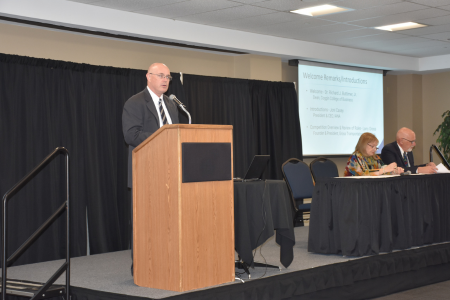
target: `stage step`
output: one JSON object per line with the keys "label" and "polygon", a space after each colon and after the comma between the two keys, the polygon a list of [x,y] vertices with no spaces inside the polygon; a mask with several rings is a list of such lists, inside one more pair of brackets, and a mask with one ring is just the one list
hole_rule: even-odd
{"label": "stage step", "polygon": [[[6,293],[9,295],[21,296],[26,297],[33,297],[34,295],[44,284],[35,282],[20,280],[11,279],[7,279],[7,286]],[[44,299],[58,296],[65,295],[65,286],[61,285],[51,285],[42,297],[36,297],[36,299]],[[1,289],[2,282],[0,277],[0,293]]]}

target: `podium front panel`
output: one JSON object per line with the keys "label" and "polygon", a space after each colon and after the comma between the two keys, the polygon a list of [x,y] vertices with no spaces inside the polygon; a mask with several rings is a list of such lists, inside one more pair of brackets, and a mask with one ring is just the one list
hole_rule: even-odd
{"label": "podium front panel", "polygon": [[[182,237],[181,246],[183,250],[181,257],[184,266],[183,273],[183,286],[188,290],[201,285],[208,286],[233,281],[235,276],[234,257],[234,189],[233,180],[226,181],[214,181],[187,183],[180,183],[182,199],[181,204],[182,218],[181,216],[182,225],[180,229]],[[232,130],[200,129],[195,131],[182,129],[180,143],[188,142],[195,143],[232,143]],[[232,157],[229,165],[232,169]]]}
{"label": "podium front panel", "polygon": [[[137,285],[147,287],[177,291],[186,291],[234,281],[234,196],[232,180],[222,181],[210,181],[190,183],[182,183],[182,165],[181,144],[185,142],[190,143],[232,143],[232,127],[223,125],[165,125],[133,151],[133,210],[134,280]],[[230,165],[232,169],[232,154]]]}
{"label": "podium front panel", "polygon": [[169,145],[177,142],[177,130],[166,130],[157,136],[140,151],[133,153],[133,244],[134,277],[136,285],[147,286],[149,282],[152,287],[169,290],[174,290],[179,286],[180,278],[179,239],[178,174],[179,167],[177,159],[177,148]]}

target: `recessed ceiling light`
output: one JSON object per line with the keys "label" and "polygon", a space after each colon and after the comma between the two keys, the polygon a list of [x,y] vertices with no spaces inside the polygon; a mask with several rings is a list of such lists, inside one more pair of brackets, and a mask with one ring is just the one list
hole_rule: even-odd
{"label": "recessed ceiling light", "polygon": [[352,11],[354,9],[352,9],[330,5],[322,5],[318,6],[312,7],[302,9],[294,10],[290,12],[309,16],[317,16],[336,13],[348,11]]}
{"label": "recessed ceiling light", "polygon": [[423,27],[429,26],[427,25],[421,24],[413,22],[405,22],[407,23],[402,23],[389,25],[378,27],[374,27],[377,29],[389,31],[397,31],[411,29]]}

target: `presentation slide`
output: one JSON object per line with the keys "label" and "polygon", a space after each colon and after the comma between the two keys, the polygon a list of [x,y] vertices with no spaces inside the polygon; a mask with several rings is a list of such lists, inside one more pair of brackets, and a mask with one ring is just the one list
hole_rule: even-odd
{"label": "presentation slide", "polygon": [[298,69],[298,82],[299,114],[302,138],[303,156],[349,155],[354,152],[358,140],[363,132],[372,132],[380,141],[378,154],[384,144],[383,111],[383,76],[382,71],[348,67],[341,69],[333,65],[320,66],[306,65],[299,62]]}

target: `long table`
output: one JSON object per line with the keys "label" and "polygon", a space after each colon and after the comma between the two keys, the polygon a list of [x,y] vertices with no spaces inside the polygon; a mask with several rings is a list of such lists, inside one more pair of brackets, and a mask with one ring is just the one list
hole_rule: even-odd
{"label": "long table", "polygon": [[291,263],[293,259],[293,247],[295,243],[295,238],[293,229],[292,212],[290,201],[290,196],[286,184],[283,180],[268,180],[264,181],[235,182],[234,187],[235,234],[235,248],[241,259],[248,265],[252,265],[253,261],[252,250],[260,246],[270,237],[274,235],[274,230],[276,230],[276,241],[280,246],[280,262],[287,268]]}
{"label": "long table", "polygon": [[429,244],[450,241],[450,174],[437,174],[433,175],[416,175],[362,179],[352,178],[338,178],[318,179],[315,186],[311,206],[308,251],[317,253],[330,254],[340,254],[348,256],[359,256],[370,255]]}

